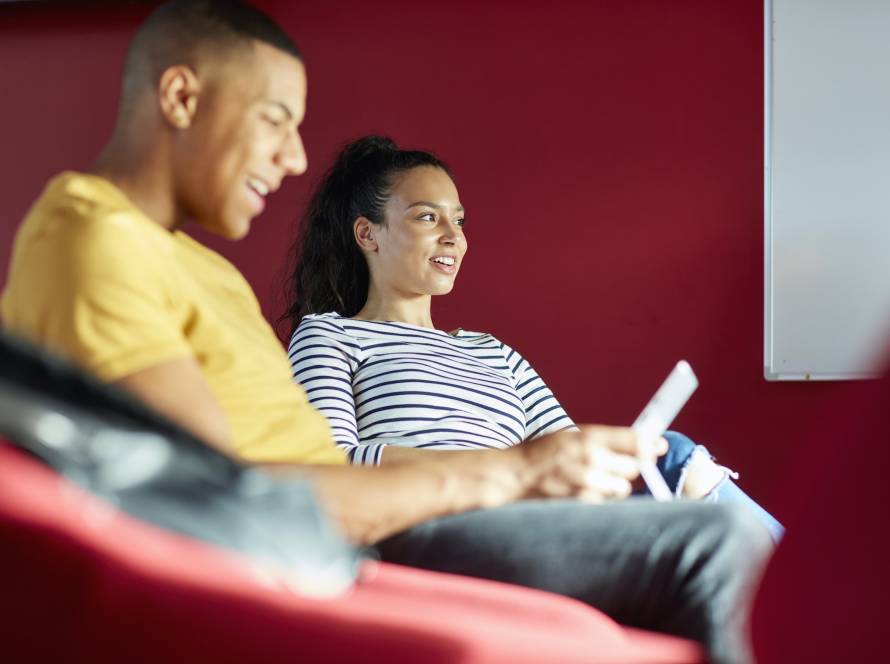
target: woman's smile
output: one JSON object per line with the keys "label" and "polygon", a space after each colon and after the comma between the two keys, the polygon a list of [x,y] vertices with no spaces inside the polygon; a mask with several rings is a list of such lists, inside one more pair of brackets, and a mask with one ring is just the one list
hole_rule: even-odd
{"label": "woman's smile", "polygon": [[448,255],[442,255],[438,256],[435,256],[429,260],[435,268],[446,274],[452,275],[456,273],[458,268],[456,257]]}

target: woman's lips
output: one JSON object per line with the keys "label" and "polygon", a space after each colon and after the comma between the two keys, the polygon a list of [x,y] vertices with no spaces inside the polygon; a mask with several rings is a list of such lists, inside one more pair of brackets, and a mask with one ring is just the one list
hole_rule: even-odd
{"label": "woman's lips", "polygon": [[437,269],[442,272],[446,274],[454,274],[457,270],[457,261],[452,265],[447,265],[436,261],[430,258],[430,263]]}

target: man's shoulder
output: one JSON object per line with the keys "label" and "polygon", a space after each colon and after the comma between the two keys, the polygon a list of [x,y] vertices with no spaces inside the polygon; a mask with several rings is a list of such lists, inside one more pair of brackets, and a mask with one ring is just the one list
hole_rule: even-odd
{"label": "man's shoulder", "polygon": [[171,290],[160,285],[169,282],[169,261],[165,259],[166,247],[174,244],[164,229],[143,217],[111,183],[94,176],[70,172],[52,178],[33,205],[16,234],[3,298],[5,316],[15,309],[29,310],[55,308],[64,309],[76,300],[114,294],[124,286],[128,292],[163,289],[165,293]]}
{"label": "man's shoulder", "polygon": [[[113,189],[103,192],[103,183],[79,174],[63,174],[50,182],[26,218],[15,240],[6,287],[0,301],[4,322],[10,329],[75,361],[109,381],[159,362],[188,354],[189,349],[179,334],[180,318],[186,314],[169,262],[163,258],[164,229],[148,220],[144,224],[123,195],[116,196]],[[153,225],[157,228],[157,241],[151,241]]]}
{"label": "man's shoulder", "polygon": [[33,277],[35,271],[60,277],[65,275],[76,280],[92,275],[107,276],[114,273],[120,278],[131,273],[141,279],[148,273],[155,277],[163,274],[175,251],[175,244],[170,233],[149,219],[107,180],[86,174],[68,172],[52,178],[27,214],[15,238],[11,272],[24,272]]}
{"label": "man's shoulder", "polygon": [[[145,244],[170,243],[169,239],[163,239],[166,232],[146,217],[115,187],[105,179],[84,173],[66,172],[51,179],[28,213],[22,225],[19,238],[22,243],[38,237],[42,242],[55,240],[73,248],[96,244],[100,246],[107,241],[117,246],[121,243],[136,242],[146,250]],[[145,242],[149,238],[154,242]]]}

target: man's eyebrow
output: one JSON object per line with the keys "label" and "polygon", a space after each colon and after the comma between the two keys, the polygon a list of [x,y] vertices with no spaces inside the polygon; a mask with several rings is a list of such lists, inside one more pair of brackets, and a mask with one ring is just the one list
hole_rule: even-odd
{"label": "man's eyebrow", "polygon": [[[407,210],[413,207],[421,206],[430,207],[436,209],[441,209],[446,206],[444,206],[428,201],[417,201],[410,204],[404,208]],[[454,209],[459,212],[464,212],[464,208],[461,204]]]}
{"label": "man's eyebrow", "polygon": [[294,120],[294,115],[290,108],[283,102],[275,100],[269,100],[267,103],[271,105],[279,107],[287,116],[289,120]]}

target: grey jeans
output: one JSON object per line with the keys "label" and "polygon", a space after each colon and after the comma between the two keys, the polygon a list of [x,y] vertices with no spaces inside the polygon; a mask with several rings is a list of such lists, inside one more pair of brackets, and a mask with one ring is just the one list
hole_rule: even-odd
{"label": "grey jeans", "polygon": [[603,505],[589,505],[574,501],[526,501],[495,509],[481,510],[430,521],[381,542],[377,548],[383,560],[410,566],[507,582],[559,593],[591,604],[622,624],[673,634],[702,642],[714,662],[734,664],[751,661],[747,632],[748,612],[753,591],[773,545],[767,529],[750,512],[737,504],[682,501],[659,503],[647,498],[633,498]]}

